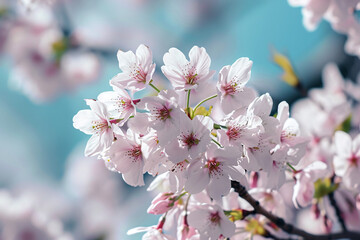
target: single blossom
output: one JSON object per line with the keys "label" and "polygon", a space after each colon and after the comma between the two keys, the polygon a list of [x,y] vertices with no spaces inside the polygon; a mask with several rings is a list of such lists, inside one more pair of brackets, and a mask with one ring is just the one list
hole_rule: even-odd
{"label": "single blossom", "polygon": [[126,52],[118,51],[117,56],[119,64],[119,68],[123,71],[110,80],[110,84],[119,87],[128,89],[133,92],[142,90],[149,84],[152,78],[153,74],[155,70],[155,65],[152,61],[152,54],[150,49],[146,45],[141,44],[137,49],[135,54],[131,51]]}
{"label": "single blossom", "polygon": [[110,116],[116,119],[122,119],[121,123],[125,123],[129,118],[130,116],[134,116],[136,114],[136,110],[134,102],[129,95],[124,89],[114,86],[113,87],[114,91],[110,91],[101,93],[98,97],[98,100],[106,105],[107,108]]}
{"label": "single blossom", "polygon": [[179,50],[175,48],[171,48],[168,53],[164,54],[163,60],[165,65],[161,67],[161,70],[171,83],[175,90],[188,90],[196,88],[202,83],[210,79],[214,75],[215,71],[209,70],[211,61],[209,56],[206,52],[205,48],[200,48],[195,46],[190,50],[189,55],[190,61],[187,60],[183,53]]}
{"label": "single blossom", "polygon": [[122,174],[124,181],[128,184],[132,186],[143,186],[144,184],[143,174],[145,173],[143,169],[145,160],[144,153],[142,146],[142,141],[139,135],[134,133],[130,128],[125,135],[118,135],[117,139],[111,147],[109,153],[110,159],[114,164],[117,171]]}
{"label": "single blossom", "polygon": [[231,179],[243,182],[247,182],[244,176],[245,172],[241,172],[234,166],[238,166],[237,158],[238,152],[236,148],[219,149],[215,144],[211,144],[211,145],[202,157],[191,163],[187,170],[187,180],[185,186],[185,190],[192,194],[201,192],[205,188],[210,197],[216,200],[220,200],[222,195],[226,195],[229,193],[231,186]]}
{"label": "single blossom", "polygon": [[227,114],[234,110],[238,109],[245,106],[249,105],[252,100],[256,97],[256,92],[253,90],[244,86],[249,81],[251,74],[252,61],[244,57],[239,59],[230,66],[224,66],[220,71],[219,76],[219,80],[217,84],[217,89],[220,96],[220,103],[223,111]]}
{"label": "single blossom", "polygon": [[177,134],[173,137],[169,143],[165,145],[165,151],[168,156],[169,160],[174,163],[178,163],[185,160],[190,161],[194,159],[199,155],[205,151],[211,140],[210,132],[213,127],[213,122],[210,117],[198,116],[191,120],[184,114],[180,122],[181,124],[177,130]]}
{"label": "single blossom", "polygon": [[90,110],[80,110],[73,118],[73,124],[74,128],[78,129],[83,132],[87,134],[92,135],[88,141],[85,150],[85,156],[93,156],[99,154],[103,151],[110,147],[114,139],[114,133],[118,134],[122,133],[118,125],[120,119],[112,119],[109,115],[105,105],[97,100],[87,99],[86,102],[90,107]]}
{"label": "single blossom", "polygon": [[225,237],[229,237],[229,238],[233,236],[235,232],[235,224],[228,219],[225,215],[222,208],[217,205],[204,204],[197,209],[190,212],[188,219],[189,225],[193,227],[199,231],[201,240],[206,239],[215,240],[219,239],[220,236]]}
{"label": "single blossom", "polygon": [[179,108],[178,103],[179,102],[177,92],[170,90],[166,90],[160,92],[157,96],[153,97],[148,97],[142,98],[138,106],[140,109],[144,109],[150,112],[147,114],[150,126],[157,131],[157,134],[162,145],[170,141],[172,136],[174,135],[181,124],[181,119],[184,119],[185,113]]}
{"label": "single blossom", "polygon": [[343,178],[343,182],[347,188],[355,192],[360,192],[360,181],[359,177],[360,171],[360,135],[357,135],[353,140],[350,135],[342,131],[337,131],[334,136],[335,152],[334,160],[333,161],[335,173],[339,176]]}

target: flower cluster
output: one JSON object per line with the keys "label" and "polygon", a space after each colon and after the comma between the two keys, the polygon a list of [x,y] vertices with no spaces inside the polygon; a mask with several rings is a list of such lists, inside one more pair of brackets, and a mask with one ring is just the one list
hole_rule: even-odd
{"label": "flower cluster", "polygon": [[[195,46],[190,50],[188,59],[179,49],[171,48],[163,57],[164,64],[161,69],[173,89],[160,90],[153,79],[155,68],[151,51],[147,46],[140,45],[135,53],[119,51],[117,55],[121,72],[109,81],[114,91],[103,92],[95,99],[86,99],[89,109],[80,111],[73,117],[74,127],[91,136],[86,146],[85,155],[101,157],[109,170],[120,173],[126,183],[132,186],[143,186],[145,172],[155,177],[148,190],[158,192],[147,212],[161,216],[157,225],[132,229],[128,233],[146,232],[142,239],[173,239],[170,235],[176,235],[178,239],[243,239],[255,235],[261,238],[274,236],[283,237],[288,235],[275,224],[257,212],[254,207],[242,199],[231,188],[231,182],[238,182],[268,211],[283,218],[287,218],[283,192],[293,188],[293,204],[298,208],[312,204],[316,219],[321,219],[325,230],[331,232],[334,219],[333,213],[329,214],[327,196],[338,199],[340,209],[347,224],[349,219],[360,219],[355,203],[356,197],[360,190],[360,183],[357,177],[360,155],[359,137],[352,138],[343,131],[349,119],[352,107],[357,109],[357,91],[351,91],[356,87],[343,82],[341,75],[333,65],[327,66],[324,72],[325,88],[311,91],[308,98],[298,102],[293,111],[294,118],[290,117],[288,103],[282,102],[278,105],[276,113],[272,115],[273,101],[268,93],[259,96],[255,90],[246,86],[251,76],[252,61],[244,57],[238,59],[231,65],[224,66],[219,72],[216,84],[211,84],[215,71],[211,70],[211,60],[205,49]],[[148,87],[154,89],[157,95],[134,99],[132,95]],[[193,105],[191,97],[205,95],[209,92],[216,92]],[[354,125],[358,128],[357,118],[350,118]]]}
{"label": "flower cluster", "polygon": [[10,79],[12,85],[16,88],[20,90],[32,100],[36,102],[42,102],[47,101],[55,97],[60,92],[72,90],[81,85],[95,81],[99,77],[101,66],[99,56],[92,51],[82,43],[78,33],[74,32],[61,24],[56,18],[56,13],[50,0],[24,1],[6,1],[0,2],[0,53],[6,53],[11,57],[13,64]]}
{"label": "flower cluster", "polygon": [[326,19],[331,25],[334,30],[340,33],[346,34],[348,37],[345,47],[345,51],[349,54],[354,55],[360,57],[360,23],[358,19],[358,15],[360,10],[360,0],[345,0],[347,1],[339,0],[288,0],[290,5],[296,7],[302,7],[303,21],[305,27],[310,31],[315,30],[317,26],[321,19]]}

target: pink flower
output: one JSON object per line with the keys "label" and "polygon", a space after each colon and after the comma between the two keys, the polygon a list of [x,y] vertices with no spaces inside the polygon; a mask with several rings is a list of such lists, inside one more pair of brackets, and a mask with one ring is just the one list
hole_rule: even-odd
{"label": "pink flower", "polygon": [[[185,186],[185,190],[192,194],[201,192],[205,187],[210,197],[219,201],[222,195],[227,195],[231,188],[231,182],[230,178],[238,181],[245,172],[242,173],[234,167],[238,165],[237,160],[237,150],[229,148],[225,149],[220,149],[214,144],[212,144],[202,157],[191,163],[187,170],[188,177]],[[246,182],[245,176],[242,181]]]}
{"label": "pink flower", "polygon": [[300,172],[295,174],[296,182],[294,187],[293,198],[292,198],[295,208],[304,207],[310,205],[312,200],[314,196],[315,190],[314,183],[319,179],[324,177],[328,173],[326,164],[320,161],[316,161],[311,164],[305,168]]}
{"label": "pink flower", "polygon": [[121,134],[121,131],[117,124],[119,122],[118,119],[111,119],[104,104],[98,101],[90,99],[86,99],[86,103],[90,106],[91,110],[80,110],[73,118],[73,124],[74,128],[78,129],[83,132],[92,136],[87,143],[85,150],[85,156],[93,156],[99,154],[104,151],[111,146],[114,139],[114,133]]}
{"label": "pink flower", "polygon": [[124,89],[113,86],[114,91],[102,92],[104,93],[99,94],[98,99],[101,102],[105,104],[107,108],[110,115],[114,118],[118,119],[122,119],[122,123],[124,123],[128,120],[130,116],[134,116],[136,113],[135,105],[132,100],[128,93]]}
{"label": "pink flower", "polygon": [[202,116],[196,116],[192,121],[183,113],[183,118],[179,120],[181,124],[176,134],[169,143],[165,145],[165,151],[168,156],[169,160],[174,163],[178,163],[183,161],[186,159],[189,161],[193,160],[206,150],[207,147],[211,140],[210,132],[213,127],[213,123],[211,118]]}
{"label": "pink flower", "polygon": [[217,240],[220,236],[227,237],[232,237],[235,232],[235,224],[230,221],[225,215],[222,208],[217,205],[213,205],[205,204],[198,208],[194,210],[189,213],[188,218],[189,225],[193,227],[199,231],[200,235],[200,239],[204,239]]}
{"label": "pink flower", "polygon": [[223,111],[227,114],[234,110],[238,109],[245,106],[249,105],[252,100],[256,97],[256,92],[249,88],[245,88],[245,84],[249,81],[251,74],[252,61],[247,58],[240,58],[230,66],[224,66],[220,71],[219,76],[219,80],[217,84],[217,88],[220,96],[220,103]]}
{"label": "pink flower", "polygon": [[355,192],[360,192],[360,181],[359,177],[360,171],[360,135],[358,135],[352,140],[349,134],[338,130],[335,134],[334,139],[335,148],[336,150],[333,163],[335,172],[338,176],[342,177],[344,185],[349,189]]}
{"label": "pink flower", "polygon": [[208,80],[214,75],[215,71],[209,70],[211,61],[209,56],[206,52],[205,48],[201,48],[194,46],[189,53],[190,61],[187,60],[183,53],[179,50],[175,48],[171,48],[168,53],[164,54],[163,60],[165,65],[161,67],[162,71],[171,83],[175,90],[187,90],[197,88],[197,86],[203,82]]}
{"label": "pink flower", "polygon": [[162,218],[157,226],[143,227],[138,227],[131,229],[127,232],[127,235],[132,235],[141,232],[147,232],[143,235],[142,240],[175,240],[174,238],[163,233],[163,226],[165,222],[165,218]]}
{"label": "pink flower", "polygon": [[149,120],[149,124],[152,128],[156,130],[161,144],[165,144],[170,141],[172,136],[175,134],[181,123],[181,119],[185,116],[185,113],[179,108],[178,103],[178,96],[175,91],[170,90],[165,91],[161,91],[156,97],[144,97],[138,105],[138,107],[150,111],[147,114]]}
{"label": "pink flower", "polygon": [[127,134],[117,136],[117,139],[111,147],[109,153],[110,158],[111,162],[115,164],[115,169],[120,173],[122,173],[123,178],[126,183],[132,186],[144,186],[143,174],[145,173],[143,169],[145,160],[140,137],[134,133],[131,129],[128,129]]}
{"label": "pink flower", "polygon": [[119,63],[119,68],[123,71],[111,79],[110,84],[119,87],[128,89],[133,92],[141,90],[145,88],[147,84],[151,81],[153,74],[155,70],[155,65],[152,61],[152,54],[150,50],[147,46],[141,44],[136,51],[136,55],[131,51],[126,52],[118,51],[117,56]]}

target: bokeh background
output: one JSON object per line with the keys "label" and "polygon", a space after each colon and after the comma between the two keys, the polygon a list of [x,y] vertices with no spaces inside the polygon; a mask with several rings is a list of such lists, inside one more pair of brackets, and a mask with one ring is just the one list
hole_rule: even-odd
{"label": "bokeh background", "polygon": [[[345,37],[334,32],[327,22],[322,22],[314,32],[309,32],[303,27],[301,9],[290,7],[286,1],[221,0],[178,0],[84,0],[60,1],[48,3],[60,30],[71,34],[75,32],[79,35],[84,49],[90,49],[99,59],[101,66],[96,80],[83,84],[78,84],[76,88],[58,91],[45,101],[36,101],[10,80],[17,62],[7,51],[7,42],[0,57],[0,188],[16,196],[21,196],[26,192],[42,200],[45,205],[52,201],[52,208],[63,208],[62,214],[55,216],[62,220],[65,229],[78,239],[100,239],[109,234],[104,230],[95,231],[95,226],[108,225],[116,226],[116,231],[111,233],[114,239],[140,239],[141,235],[129,236],[125,234],[130,227],[155,225],[158,218],[145,214],[152,197],[146,193],[146,187],[133,189],[124,185],[120,175],[106,170],[101,160],[83,158],[83,151],[89,136],[73,128],[71,119],[79,110],[87,108],[83,98],[96,98],[99,93],[111,90],[109,80],[120,71],[117,64],[116,53],[118,49],[135,51],[138,45],[143,43],[150,47],[157,65],[155,82],[164,78],[160,70],[163,55],[173,46],[187,54],[191,47],[195,45],[205,47],[212,60],[211,67],[218,72],[225,65],[230,65],[240,57],[248,57],[253,61],[252,76],[249,84],[262,93],[269,92],[276,104],[283,100],[292,102],[302,96],[298,92],[281,80],[282,71],[272,60],[272,52],[278,51],[289,57],[294,65],[297,73],[306,89],[320,84],[322,67],[328,62],[336,62],[346,77],[355,78],[354,62],[358,62],[357,58],[346,55],[343,50]],[[95,203],[87,204],[95,190],[105,197],[94,200]],[[38,15],[36,6],[25,10],[21,14]],[[13,9],[22,8],[14,3],[3,2]],[[5,35],[10,33],[11,29],[1,29]],[[92,236],[84,231],[95,232]],[[147,187],[151,180],[150,176],[147,180]],[[73,67],[77,67],[74,60]]]}

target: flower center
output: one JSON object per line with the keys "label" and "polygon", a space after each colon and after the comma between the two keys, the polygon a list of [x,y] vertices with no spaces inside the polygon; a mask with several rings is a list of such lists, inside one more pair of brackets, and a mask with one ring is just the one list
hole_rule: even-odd
{"label": "flower center", "polygon": [[130,78],[131,77],[137,81],[138,82],[142,83],[146,83],[146,74],[143,69],[136,65],[135,66],[134,64],[133,69],[130,74]]}
{"label": "flower center", "polygon": [[131,160],[132,158],[132,162],[136,162],[142,159],[142,156],[141,147],[142,146],[139,145],[135,146],[131,149],[126,152],[127,158],[128,156]]}
{"label": "flower center", "polygon": [[210,219],[209,219],[212,224],[216,224],[217,225],[219,224],[221,219],[218,213],[219,212],[214,212],[216,213],[211,213],[210,215]]}
{"label": "flower center", "polygon": [[164,121],[169,118],[170,118],[170,114],[172,110],[173,109],[169,109],[165,106],[162,107],[164,108],[158,109],[157,110],[155,114],[155,116],[156,118],[161,120]]}
{"label": "flower center", "polygon": [[106,121],[92,121],[92,127],[95,132],[98,133],[102,131],[104,131],[108,128],[110,128],[110,126],[108,126],[108,122]]}
{"label": "flower center", "polygon": [[191,64],[189,63],[187,64],[186,64],[183,70],[183,73],[185,77],[186,81],[187,84],[191,85],[195,85],[197,80],[198,80],[198,73],[197,75],[195,67],[191,66]]}
{"label": "flower center", "polygon": [[238,83],[232,81],[232,82],[229,83],[224,86],[222,86],[222,88],[225,92],[225,95],[233,95],[241,90],[241,88],[238,84]]}
{"label": "flower center", "polygon": [[354,154],[347,160],[349,161],[351,165],[353,165],[357,166],[358,160],[359,160],[358,157],[357,158]]}
{"label": "flower center", "polygon": [[240,137],[241,133],[241,131],[240,127],[236,126],[229,126],[227,131],[226,134],[228,136],[229,140],[236,140]]}
{"label": "flower center", "polygon": [[222,170],[221,167],[221,163],[216,160],[216,158],[212,158],[214,159],[209,159],[205,165],[206,168],[208,168],[209,174],[212,175],[221,175]]}
{"label": "flower center", "polygon": [[200,140],[196,138],[195,134],[192,131],[190,134],[186,136],[186,135],[181,136],[180,142],[181,141],[183,145],[184,146],[185,146],[189,149],[193,147],[194,145],[198,145],[200,141]]}

